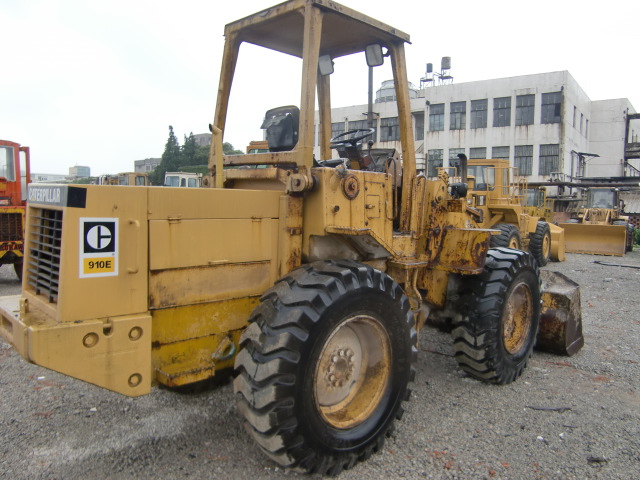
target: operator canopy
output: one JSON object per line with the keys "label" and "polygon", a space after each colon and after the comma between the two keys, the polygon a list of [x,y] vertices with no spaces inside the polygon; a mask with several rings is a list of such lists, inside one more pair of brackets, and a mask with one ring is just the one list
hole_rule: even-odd
{"label": "operator canopy", "polygon": [[324,0],[290,0],[225,26],[225,36],[239,34],[239,40],[302,58],[303,51],[304,10],[307,5],[319,9],[324,13],[322,24],[322,43],[319,54],[335,58],[363,51],[368,45],[377,44],[384,46],[405,42],[410,43],[409,35],[385,24],[337,3]]}

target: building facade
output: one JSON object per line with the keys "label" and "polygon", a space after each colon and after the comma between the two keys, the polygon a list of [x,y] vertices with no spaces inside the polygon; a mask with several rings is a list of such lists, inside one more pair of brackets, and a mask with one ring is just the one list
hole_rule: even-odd
{"label": "building facade", "polygon": [[86,178],[90,177],[90,167],[86,166],[74,166],[69,168],[69,176],[75,178]]}
{"label": "building facade", "polygon": [[70,181],[70,177],[67,175],[56,174],[38,173],[31,173],[31,181],[35,183],[67,183]]}
{"label": "building facade", "polygon": [[[542,182],[557,179],[572,181],[592,177],[622,177],[636,174],[625,162],[625,135],[627,116],[636,112],[627,99],[592,101],[567,71],[538,74],[472,82],[431,86],[418,90],[411,100],[416,153],[418,168],[430,177],[437,175],[437,168],[455,166],[459,154],[463,153],[469,158],[505,158],[531,182]],[[401,149],[396,105],[391,96],[379,94],[388,83],[386,81],[378,93],[373,109],[376,147]],[[332,131],[334,135],[354,128],[367,128],[367,105],[359,105],[332,109]]]}
{"label": "building facade", "polygon": [[139,173],[149,173],[153,171],[161,162],[161,158],[147,158],[143,160],[134,160],[134,172]]}

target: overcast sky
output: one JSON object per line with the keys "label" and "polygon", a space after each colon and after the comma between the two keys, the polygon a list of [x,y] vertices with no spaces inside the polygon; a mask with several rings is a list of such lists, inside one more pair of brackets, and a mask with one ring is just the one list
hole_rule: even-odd
{"label": "overcast sky", "polygon": [[[32,172],[66,174],[72,165],[90,165],[92,175],[133,170],[133,160],[161,156],[168,134],[168,126],[172,124],[181,144],[185,134],[208,132],[208,125],[213,120],[225,24],[278,3],[267,0],[218,1],[210,0],[107,0],[0,0],[0,41],[3,65],[0,81],[0,138],[31,146]],[[638,20],[640,16],[640,0],[596,2],[554,1],[473,1],[345,0],[341,3],[410,34],[412,43],[406,47],[410,81],[418,85],[428,61],[438,68],[441,56],[451,56],[454,83],[564,70],[568,70],[592,100],[628,97],[636,109],[640,111],[640,73]],[[285,72],[287,65],[266,63],[242,70],[248,77],[242,88],[248,106],[264,96],[272,108],[285,103],[261,88],[261,78]],[[244,121],[255,128],[239,132],[234,139],[229,132],[224,139],[242,150],[250,140],[261,139],[258,117]],[[366,103],[366,93],[351,103]],[[351,97],[341,91],[342,106]],[[376,78],[376,89],[383,78]]]}

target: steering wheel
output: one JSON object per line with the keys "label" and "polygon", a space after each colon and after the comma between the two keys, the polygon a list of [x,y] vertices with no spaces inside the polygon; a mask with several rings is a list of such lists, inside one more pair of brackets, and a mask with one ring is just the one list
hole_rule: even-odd
{"label": "steering wheel", "polygon": [[330,139],[332,149],[339,146],[346,146],[350,145],[355,147],[359,141],[363,139],[372,135],[376,131],[372,127],[367,129],[358,129],[350,130],[341,134],[335,136]]}

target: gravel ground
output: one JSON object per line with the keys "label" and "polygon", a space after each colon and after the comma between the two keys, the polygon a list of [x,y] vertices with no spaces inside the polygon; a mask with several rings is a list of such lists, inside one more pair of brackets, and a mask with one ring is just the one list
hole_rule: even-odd
{"label": "gravel ground", "polygon": [[[398,422],[395,435],[387,440],[383,451],[341,475],[341,479],[431,478],[436,479],[640,479],[640,378],[638,374],[640,335],[639,297],[640,269],[594,264],[594,260],[640,266],[640,250],[621,258],[569,254],[567,262],[548,266],[565,274],[581,285],[585,347],[572,358],[536,352],[522,378],[508,386],[491,386],[468,378],[457,369],[449,336],[429,328],[422,331],[416,382],[402,422]],[[258,451],[240,425],[230,384],[195,394],[182,394],[156,387],[148,396],[131,399],[25,362],[5,343],[0,340],[0,478],[23,479],[64,479],[251,478],[310,477],[278,468]],[[16,294],[21,290],[10,267],[0,267],[0,295]]]}

